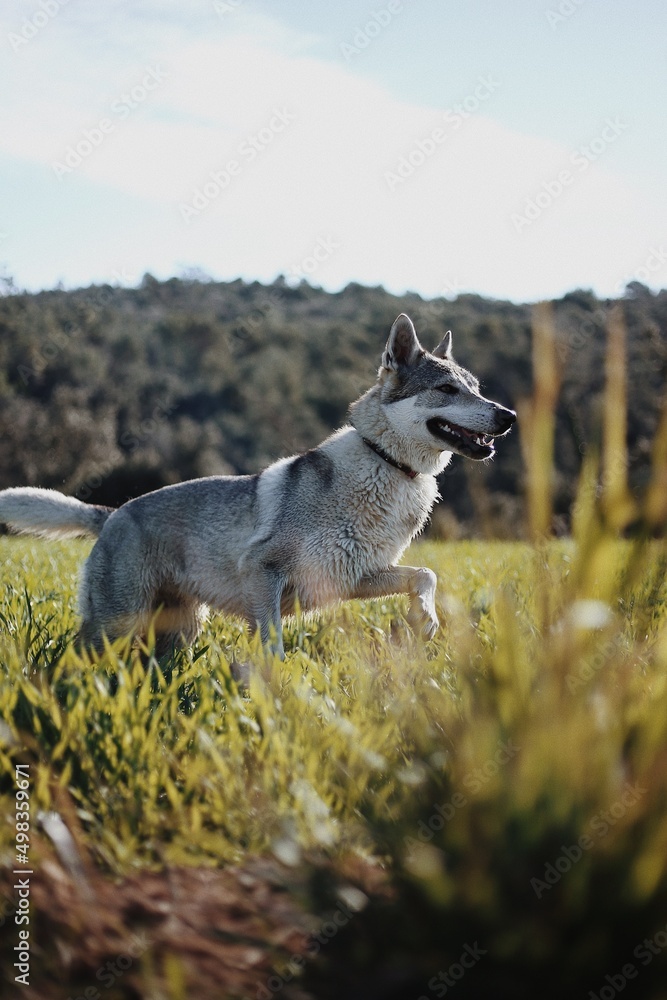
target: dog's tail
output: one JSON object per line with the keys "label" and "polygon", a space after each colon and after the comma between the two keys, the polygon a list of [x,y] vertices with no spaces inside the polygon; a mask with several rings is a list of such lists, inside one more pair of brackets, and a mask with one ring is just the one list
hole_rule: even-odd
{"label": "dog's tail", "polygon": [[54,538],[85,536],[98,536],[113,509],[85,503],[56,491],[47,489],[24,487],[26,488],[11,488],[0,492],[0,524],[4,524],[14,532],[32,534]]}

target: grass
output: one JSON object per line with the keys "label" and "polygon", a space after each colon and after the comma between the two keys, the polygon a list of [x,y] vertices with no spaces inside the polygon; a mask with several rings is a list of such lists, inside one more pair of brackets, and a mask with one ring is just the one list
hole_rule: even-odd
{"label": "grass", "polygon": [[[93,663],[74,651],[76,569],[90,546],[74,542],[45,546],[37,541],[0,539],[6,584],[0,615],[4,625],[0,710],[10,747],[26,740],[38,759],[36,807],[54,808],[48,790],[54,778],[73,795],[84,820],[88,843],[110,869],[120,872],[128,865],[160,862],[214,864],[270,849],[273,842],[292,838],[298,851],[320,846],[373,851],[360,811],[371,790],[380,820],[412,790],[416,732],[441,729],[471,709],[465,678],[454,669],[462,623],[473,619],[478,625],[468,637],[470,665],[488,662],[496,641],[495,596],[501,591],[507,600],[525,601],[518,581],[537,558],[528,546],[459,544],[417,546],[413,559],[433,565],[441,579],[441,614],[451,625],[427,651],[418,648],[404,623],[402,600],[351,604],[326,616],[289,623],[286,632],[287,661],[266,662],[263,652],[231,621],[216,617],[191,651],[163,669],[153,659],[146,670],[139,655],[119,642]],[[255,663],[250,693],[239,692],[231,677],[232,660]],[[565,578],[570,567],[569,545],[561,542],[550,550],[550,567]],[[536,635],[536,607],[522,608],[524,640]]]}
{"label": "grass", "polygon": [[[352,857],[383,870],[403,899],[402,920],[393,916],[394,957],[426,997],[428,981],[466,945],[483,939],[487,969],[501,967],[509,977],[508,995],[523,996],[512,977],[554,962],[584,914],[587,929],[566,967],[572,982],[590,966],[612,970],[622,914],[634,913],[633,947],[667,921],[667,552],[662,542],[599,541],[592,554],[572,542],[419,544],[410,553],[411,561],[432,566],[439,576],[440,613],[446,626],[426,649],[416,644],[404,622],[402,599],[346,605],[320,617],[289,622],[286,633],[287,660],[268,660],[232,621],[216,617],[192,650],[164,669],[118,642],[92,663],[73,650],[76,570],[88,546],[2,538],[0,552],[5,567],[2,618],[0,697],[3,815],[12,817],[15,761],[31,763],[31,809],[64,814],[63,793],[72,801],[79,847],[110,877],[182,866],[218,868],[259,856],[316,869],[324,856],[337,864]],[[238,691],[229,669],[234,658],[256,664],[249,692]],[[358,971],[382,968],[382,952],[370,931]],[[356,919],[357,929],[382,925],[385,904],[372,902]],[[10,821],[0,827],[3,858],[13,855],[15,829]],[[323,969],[347,940],[342,933],[316,967]],[[330,968],[312,995],[327,996]],[[591,842],[571,864],[583,835]],[[415,927],[422,928],[418,946],[410,944]]]}
{"label": "grass", "polygon": [[[123,897],[139,879],[164,878],[172,886],[183,873],[245,873],[250,864],[271,864],[289,898],[325,935],[316,949],[285,941],[286,916],[276,921],[271,952],[242,985],[230,986],[223,961],[205,981],[203,959],[190,938],[159,944],[157,910],[140,919],[128,904],[121,923],[150,930],[150,941],[127,978],[99,996],[175,1000],[246,996],[388,998],[478,997],[616,996],[667,997],[667,543],[659,537],[666,515],[667,417],[656,436],[653,478],[642,498],[629,493],[617,413],[608,400],[600,479],[593,457],[583,465],[572,540],[549,540],[549,477],[539,464],[548,447],[555,375],[543,362],[529,411],[538,439],[525,442],[532,542],[419,543],[406,558],[436,570],[442,630],[427,647],[416,642],[405,624],[403,599],[350,604],[286,624],[286,661],[270,658],[233,621],[216,616],[192,649],[165,666],[120,641],[91,661],[74,648],[76,576],[89,546],[0,537],[3,574],[0,601],[0,841],[4,914],[13,912],[15,764],[30,765],[31,849],[56,899],[66,877],[82,891],[95,877]],[[77,925],[48,901],[35,897],[33,975],[41,999],[83,995],[97,980],[101,957],[122,948],[103,936],[92,958],[76,945],[91,911]],[[205,916],[197,941],[232,939],[231,924]],[[231,678],[234,660],[254,664],[250,688],[241,691]],[[16,927],[0,944],[0,961],[9,982]],[[607,392],[622,405],[624,383],[616,365]],[[354,903],[344,926],[333,922],[343,898]],[[174,921],[184,908],[169,897],[162,910]],[[256,952],[261,933],[233,938]],[[622,348],[618,323],[613,330],[614,352]],[[539,343],[550,336],[545,315]]]}

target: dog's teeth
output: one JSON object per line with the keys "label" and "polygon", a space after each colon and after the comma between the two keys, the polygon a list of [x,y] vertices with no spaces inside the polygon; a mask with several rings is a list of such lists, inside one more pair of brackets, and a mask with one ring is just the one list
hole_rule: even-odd
{"label": "dog's teeth", "polygon": [[482,447],[488,447],[491,442],[487,435],[480,433],[476,433],[457,426],[453,426],[441,419],[440,423],[441,429],[455,437],[467,439]]}

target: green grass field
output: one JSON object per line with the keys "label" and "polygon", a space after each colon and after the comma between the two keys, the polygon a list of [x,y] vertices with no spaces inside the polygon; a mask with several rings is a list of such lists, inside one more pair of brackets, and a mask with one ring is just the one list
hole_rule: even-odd
{"label": "green grass field", "polygon": [[[56,936],[72,945],[67,919],[35,907],[31,981],[60,982],[63,990],[41,984],[39,997],[85,996],[86,984],[104,997],[212,997],[268,995],[334,997],[364,981],[362,996],[442,997],[448,969],[467,969],[457,995],[536,996],[588,995],[636,969],[635,995],[660,997],[667,949],[642,941],[667,941],[667,553],[664,542],[617,542],[593,533],[590,544],[559,540],[539,545],[479,542],[415,545],[407,559],[436,570],[442,630],[429,646],[418,645],[404,623],[402,599],[350,604],[286,625],[286,662],[269,660],[235,622],[216,616],[192,650],[162,667],[120,643],[93,663],[74,652],[76,578],[88,544],[1,538],[0,749],[2,784],[5,929],[2,954],[9,982],[14,938],[11,866],[17,844],[14,814],[17,762],[29,765],[33,870],[60,865],[76,885],[78,857],[102,880],[121,887],[138,874],[241,868],[254,859],[270,859],[284,872],[297,908],[324,922],[341,893],[352,891],[359,912],[288,982],[280,971],[290,954],[280,945],[257,970],[256,990],[201,986],[193,957],[146,950],[127,978],[102,989],[83,955],[69,972]],[[233,659],[255,665],[250,689],[238,691],[229,671]],[[40,922],[55,936],[40,940]]]}
{"label": "green grass field", "polygon": [[[93,665],[73,651],[77,571],[90,546],[84,543],[53,544],[5,538],[0,541],[6,584],[1,611],[3,676],[0,705],[3,719],[32,733],[48,762],[36,806],[49,809],[48,778],[55,768],[89,818],[90,841],[113,870],[163,859],[171,862],[214,863],[269,849],[276,839],[292,836],[299,849],[340,846],[363,851],[368,845],[368,831],[359,825],[359,812],[371,788],[378,819],[388,816],[415,787],[421,742],[474,711],[471,668],[482,677],[496,643],[498,598],[515,606],[516,641],[525,652],[524,683],[531,686],[540,608],[519,582],[537,571],[537,558],[528,546],[505,544],[419,545],[411,551],[412,560],[435,567],[440,579],[440,615],[447,624],[437,641],[424,648],[416,643],[404,622],[402,601],[351,603],[316,617],[288,622],[286,633],[287,662],[271,662],[235,621],[215,617],[192,650],[161,668],[154,660],[146,670],[139,656],[120,643]],[[570,545],[554,544],[548,552],[550,571],[565,580],[571,565]],[[230,676],[231,661],[254,664],[250,692],[239,692]],[[468,664],[465,675],[458,670],[462,652]]]}

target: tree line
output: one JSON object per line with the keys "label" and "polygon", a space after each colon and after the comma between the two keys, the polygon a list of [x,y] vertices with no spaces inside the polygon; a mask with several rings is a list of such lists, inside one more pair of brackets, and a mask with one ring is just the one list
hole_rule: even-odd
{"label": "tree line", "polygon": [[[411,315],[424,346],[434,348],[447,328],[453,330],[455,358],[479,376],[484,394],[512,407],[531,393],[531,306],[466,294],[449,299],[425,300],[414,292],[397,298],[382,288],[351,284],[336,294],[280,278],[270,285],[176,277],[161,283],[148,274],[137,288],[102,286],[27,294],[10,289],[0,300],[0,487],[35,485],[59,489],[89,501],[113,505],[166,484],[204,475],[256,472],[274,459],[314,446],[345,420],[347,407],[374,379],[388,330],[401,310]],[[606,328],[612,300],[600,300],[590,291],[576,290],[553,302],[557,354],[563,375],[557,414],[555,465],[555,529],[566,533],[583,452],[599,440]],[[455,458],[442,478],[432,531],[450,537],[481,533],[508,538],[523,535],[524,478],[519,431],[500,441],[496,459],[482,464]],[[646,480],[667,370],[667,290],[656,293],[634,281],[620,300],[627,332],[629,474],[632,487],[639,490]]]}

